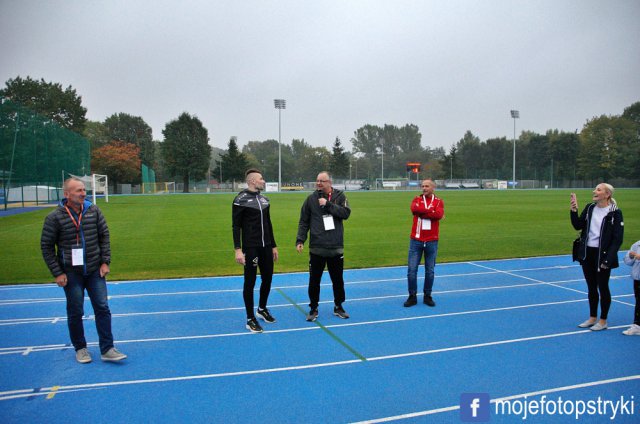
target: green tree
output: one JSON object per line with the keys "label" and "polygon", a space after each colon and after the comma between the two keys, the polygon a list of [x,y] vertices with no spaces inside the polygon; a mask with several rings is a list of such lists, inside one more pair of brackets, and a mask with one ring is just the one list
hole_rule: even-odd
{"label": "green tree", "polygon": [[333,144],[332,151],[331,160],[329,168],[330,172],[332,173],[334,178],[347,178],[349,174],[349,164],[350,164],[348,155],[345,152],[338,137],[337,136]]}
{"label": "green tree", "polygon": [[123,113],[110,115],[104,122],[108,137],[112,140],[117,140],[133,144],[139,147],[140,151],[140,158],[143,163],[151,168],[155,167],[155,144],[153,143],[152,130],[150,126],[145,122],[143,118]]}
{"label": "green tree", "polygon": [[305,181],[314,181],[319,172],[330,169],[330,165],[331,155],[329,151],[326,147],[314,147],[304,141],[304,139],[292,139],[291,150],[293,163],[296,165],[292,172],[292,181],[298,182]]}
{"label": "green tree", "polygon": [[554,180],[566,179],[567,180],[575,180],[577,172],[577,161],[580,150],[580,140],[578,134],[574,133],[560,132],[557,130],[551,130],[546,133],[550,143],[551,153],[553,161],[553,176]]}
{"label": "green tree", "polygon": [[107,133],[107,130],[103,123],[96,121],[92,121],[88,120],[85,125],[83,135],[90,143],[92,151],[99,148],[104,146],[112,140]]}
{"label": "green tree", "polygon": [[[243,181],[245,178],[245,173],[249,166],[247,158],[243,153],[239,151],[235,137],[231,137],[228,146],[227,152],[220,155],[222,170],[223,181]],[[220,175],[220,164],[214,171],[214,175]]]}
{"label": "green tree", "polygon": [[624,109],[624,111],[622,115],[622,117],[631,121],[635,123],[638,127],[640,130],[640,102],[637,102]]}
{"label": "green tree", "polygon": [[592,119],[585,124],[580,135],[581,147],[578,159],[578,168],[581,175],[586,178],[604,181],[610,180],[615,175],[616,149],[615,121],[617,118],[603,115]]}
{"label": "green tree", "polygon": [[368,124],[354,131],[354,136],[351,140],[353,154],[358,156],[361,170],[367,168],[367,179],[373,180],[381,175],[380,151],[381,147],[382,129],[377,126]]}
{"label": "green tree", "polygon": [[162,146],[162,154],[168,174],[182,177],[184,185],[183,192],[188,193],[190,178],[199,179],[204,178],[208,170],[211,152],[211,147],[208,143],[209,139],[207,130],[199,119],[184,112],[178,118],[167,123],[163,131],[164,139]]}
{"label": "green tree", "polygon": [[[244,169],[252,165],[261,170],[263,176],[266,181],[277,181],[279,174],[278,145],[278,141],[273,139],[262,141],[250,141],[243,147],[242,152],[247,161]],[[283,163],[283,171],[284,171],[286,160],[283,158],[287,156],[287,150],[284,145],[282,149]]]}
{"label": "green tree", "polygon": [[62,127],[81,134],[85,128],[87,110],[82,105],[82,99],[70,85],[65,89],[58,83],[47,82],[43,79],[37,81],[28,77],[23,79],[19,76],[6,82],[6,87],[0,91],[0,98],[4,98],[28,108],[37,113],[55,121]]}
{"label": "green tree", "polygon": [[512,140],[508,140],[504,137],[499,138],[494,138],[486,140],[483,151],[483,164],[484,172],[483,178],[512,179],[512,160],[513,144]]}
{"label": "green tree", "polygon": [[[250,141],[243,147],[242,151],[245,155],[248,161],[261,170],[266,181],[278,181],[279,173],[281,173],[283,183],[299,181],[296,169],[298,167],[293,155],[293,151],[291,146],[283,143],[279,148],[277,140],[270,139],[263,141]],[[281,161],[281,170],[278,169]]]}
{"label": "green tree", "polygon": [[459,174],[458,178],[478,178],[480,169],[482,166],[481,145],[479,137],[473,135],[471,131],[467,131],[464,135],[462,139],[460,139],[456,145],[456,157],[460,162],[462,166],[459,167]]}

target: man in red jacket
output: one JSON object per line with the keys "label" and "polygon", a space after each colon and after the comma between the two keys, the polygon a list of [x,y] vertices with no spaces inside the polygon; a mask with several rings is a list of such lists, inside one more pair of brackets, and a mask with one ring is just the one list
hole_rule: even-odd
{"label": "man in red jacket", "polygon": [[425,276],[423,289],[424,295],[423,303],[432,307],[436,305],[431,296],[434,279],[434,271],[438,247],[439,231],[439,222],[444,216],[444,204],[442,200],[434,195],[436,184],[432,179],[426,179],[421,182],[422,195],[416,196],[411,203],[411,211],[413,215],[413,224],[410,239],[410,243],[408,255],[408,286],[409,296],[403,305],[407,307],[417,305],[417,271],[424,252],[425,262]]}

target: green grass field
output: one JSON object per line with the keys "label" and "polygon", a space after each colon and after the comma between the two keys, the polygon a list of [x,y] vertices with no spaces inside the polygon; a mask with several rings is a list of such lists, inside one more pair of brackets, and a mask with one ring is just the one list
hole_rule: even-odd
{"label": "green grass field", "polygon": [[[194,195],[112,196],[109,203],[99,202],[110,226],[112,249],[111,280],[152,279],[242,274],[242,268],[234,262],[231,228],[231,204],[234,194]],[[442,221],[438,262],[537,256],[570,253],[571,243],[577,233],[570,226],[568,210],[570,190],[502,191],[441,191],[437,193],[445,202],[446,219]],[[411,224],[410,201],[417,192],[348,192],[352,211],[351,218],[345,222],[345,267],[352,268],[405,265]],[[52,282],[52,278],[42,260],[39,243],[43,220],[50,209],[0,218],[0,284]],[[308,253],[298,254],[294,247],[300,207],[308,193],[270,193],[273,225],[281,259],[276,265],[276,272],[304,271],[308,269]],[[625,238],[622,249],[626,249],[640,238],[640,189],[620,189],[615,196],[625,217]],[[581,207],[590,199],[591,190],[576,190]]]}

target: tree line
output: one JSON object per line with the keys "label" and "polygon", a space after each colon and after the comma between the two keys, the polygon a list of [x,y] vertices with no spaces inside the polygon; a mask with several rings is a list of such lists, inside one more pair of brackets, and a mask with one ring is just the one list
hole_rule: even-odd
{"label": "tree line", "polygon": [[[513,140],[504,137],[481,140],[469,130],[447,151],[441,147],[423,146],[421,133],[417,125],[364,125],[353,132],[351,152],[347,151],[337,136],[330,148],[313,146],[303,139],[295,139],[278,147],[278,140],[249,141],[240,149],[234,136],[224,149],[210,147],[208,131],[196,115],[184,112],[166,124],[162,132],[164,140],[153,140],[151,127],[141,117],[121,112],[113,114],[101,122],[87,120],[81,97],[71,86],[63,89],[62,84],[19,77],[7,80],[0,97],[22,105],[60,125],[85,137],[91,145],[91,172],[108,174],[113,183],[139,183],[141,178],[140,165],[144,164],[155,170],[157,181],[183,181],[186,192],[190,182],[208,178],[222,182],[243,180],[246,168],[253,167],[261,169],[268,181],[278,181],[280,166],[283,183],[312,181],[320,170],[329,170],[338,179],[371,179],[382,178],[408,177],[407,162],[422,163],[422,174],[438,179],[512,179]],[[626,107],[621,115],[595,117],[587,121],[579,133],[570,133],[553,129],[541,134],[523,130],[516,140],[516,179],[592,179],[609,180],[615,178],[640,179],[640,101]]]}

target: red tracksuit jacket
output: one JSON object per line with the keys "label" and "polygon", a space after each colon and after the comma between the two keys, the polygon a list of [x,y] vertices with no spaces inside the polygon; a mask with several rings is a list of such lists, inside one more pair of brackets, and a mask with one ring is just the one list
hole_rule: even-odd
{"label": "red tracksuit jacket", "polygon": [[423,242],[439,240],[439,222],[444,216],[444,204],[442,200],[434,195],[428,197],[420,195],[414,198],[411,204],[411,210],[414,216],[411,234],[411,238]]}

